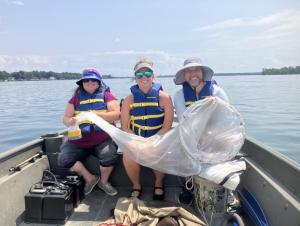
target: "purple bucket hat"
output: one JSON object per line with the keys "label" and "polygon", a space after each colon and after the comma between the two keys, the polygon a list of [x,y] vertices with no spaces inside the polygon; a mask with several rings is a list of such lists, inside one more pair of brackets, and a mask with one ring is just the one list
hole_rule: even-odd
{"label": "purple bucket hat", "polygon": [[87,79],[94,79],[98,80],[101,85],[102,80],[102,76],[100,74],[97,69],[93,68],[87,68],[85,69],[84,70],[82,74],[82,78],[75,83],[78,85],[82,85],[82,80]]}

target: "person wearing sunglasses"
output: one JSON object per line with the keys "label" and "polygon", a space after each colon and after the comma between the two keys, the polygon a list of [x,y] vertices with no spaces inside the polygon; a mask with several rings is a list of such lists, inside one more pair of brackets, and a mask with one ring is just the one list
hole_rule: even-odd
{"label": "person wearing sunglasses", "polygon": [[[154,78],[153,62],[146,60],[142,60],[137,62],[134,68],[134,80],[137,83],[130,88],[131,94],[124,99],[121,111],[121,126],[124,131],[144,137],[150,137],[155,134],[162,135],[171,129],[173,118],[173,106],[171,98],[168,94],[163,91],[161,85],[153,82]],[[142,187],[140,181],[140,165],[131,159],[124,152],[123,159],[125,169],[133,185],[132,189],[131,196],[139,198],[142,191]],[[153,200],[164,200],[164,192],[163,183],[164,173],[154,170],[153,170],[155,177],[155,182],[153,194]]]}
{"label": "person wearing sunglasses", "polygon": [[[58,156],[58,164],[60,167],[69,168],[71,172],[75,172],[83,177],[85,181],[85,186],[84,191],[86,195],[90,193],[96,185],[107,194],[113,196],[117,194],[117,190],[108,182],[109,177],[118,158],[117,147],[108,134],[103,131],[96,125],[89,121],[83,121],[79,126],[82,137],[78,139],[78,137],[74,137],[70,134],[67,141],[62,144],[60,148],[61,150]],[[78,86],[68,104],[67,105],[64,116],[63,121],[66,126],[72,126],[76,124],[75,116],[86,111],[92,111],[100,117],[112,123],[120,118],[120,108],[116,98],[112,95],[108,86],[102,81],[102,77],[98,71],[94,68],[88,68],[83,71],[82,78],[76,82]],[[88,155],[92,155],[96,156],[99,162],[99,166],[101,178],[97,175],[94,175],[88,171],[82,162]]]}

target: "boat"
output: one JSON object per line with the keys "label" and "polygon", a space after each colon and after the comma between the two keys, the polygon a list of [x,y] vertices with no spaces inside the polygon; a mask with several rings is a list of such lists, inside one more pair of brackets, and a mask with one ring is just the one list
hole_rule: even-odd
{"label": "boat", "polygon": [[[246,172],[241,175],[241,180],[236,192],[240,201],[245,225],[266,225],[279,226],[288,225],[292,226],[300,225],[300,169],[299,165],[276,151],[260,143],[253,138],[247,137],[239,154],[245,159],[247,166]],[[13,225],[53,225],[49,223],[41,224],[26,222],[24,197],[29,191],[33,185],[41,180],[44,170],[50,169],[51,170],[55,169],[55,160],[59,147],[65,138],[65,132],[58,132],[60,133],[46,135],[22,145],[9,150],[0,154],[0,198],[1,202],[0,225],[4,225],[8,226]],[[128,196],[131,188],[131,184],[126,174],[121,160],[120,159],[111,176],[111,183],[116,186],[119,192],[117,196],[108,196],[99,189],[95,188],[92,193],[85,197],[72,214],[63,224],[68,226],[77,225],[97,225],[111,217],[111,210],[114,208],[119,197]],[[178,198],[179,194],[182,190],[183,180],[175,175],[166,175],[165,182],[165,186],[166,200],[170,202],[179,203]],[[141,181],[143,185],[143,193],[141,197],[142,200],[151,200],[154,178],[150,170],[143,167],[141,174]],[[85,160],[86,167],[93,173],[99,174],[96,159],[92,156]],[[220,225],[224,216],[220,216],[216,214],[210,222],[210,225]],[[192,211],[200,217],[201,215],[195,206],[181,204],[184,208]],[[52,164],[51,168],[49,162]]]}

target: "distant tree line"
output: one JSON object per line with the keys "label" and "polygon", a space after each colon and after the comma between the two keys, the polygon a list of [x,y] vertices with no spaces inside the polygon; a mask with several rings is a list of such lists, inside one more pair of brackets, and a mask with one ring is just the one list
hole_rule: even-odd
{"label": "distant tree line", "polygon": [[[6,81],[4,80],[10,81],[17,80],[15,81],[30,80],[47,80],[51,79],[56,80],[62,80],[77,79],[81,78],[81,74],[80,73],[76,73],[64,72],[60,73],[49,71],[50,72],[42,71],[34,71],[28,72],[22,71],[9,73],[5,71],[0,71],[0,81]],[[107,78],[111,78],[111,75],[103,75],[103,77]]]}
{"label": "distant tree line", "polygon": [[300,74],[300,66],[293,67],[289,66],[291,67],[284,67],[279,69],[273,68],[268,69],[266,68],[263,69],[262,72],[263,75],[269,75],[286,74]]}

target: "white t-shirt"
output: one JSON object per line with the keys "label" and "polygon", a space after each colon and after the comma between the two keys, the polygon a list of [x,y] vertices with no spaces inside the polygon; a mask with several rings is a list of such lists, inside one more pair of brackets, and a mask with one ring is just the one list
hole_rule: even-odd
{"label": "white t-shirt", "polygon": [[[173,99],[174,104],[177,117],[179,121],[180,121],[183,114],[186,109],[184,96],[183,89],[180,89],[174,94]],[[212,96],[214,96],[218,97],[223,100],[227,102],[229,102],[229,100],[225,92],[218,86],[214,84],[213,87],[213,92]]]}

